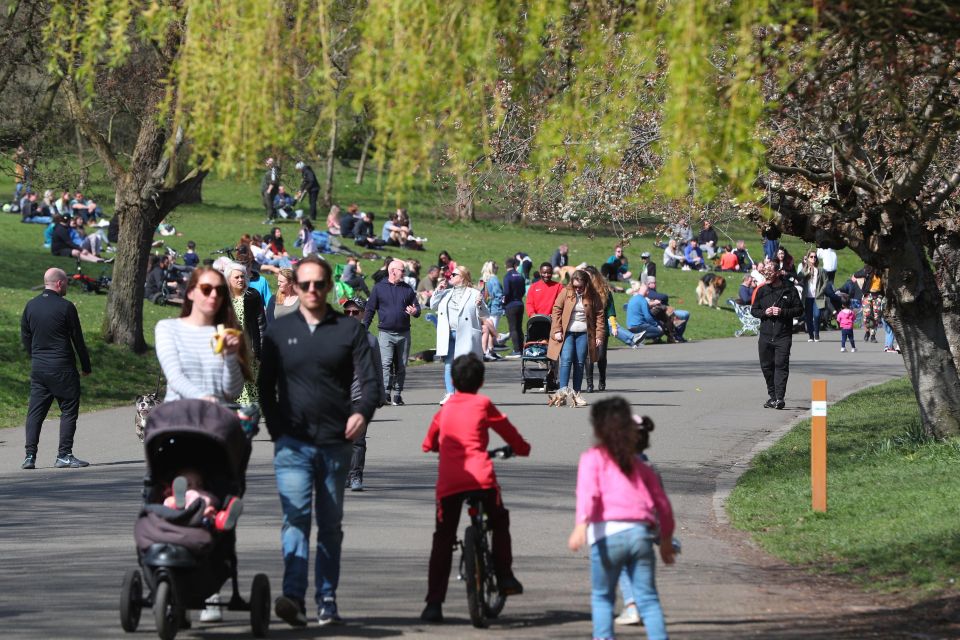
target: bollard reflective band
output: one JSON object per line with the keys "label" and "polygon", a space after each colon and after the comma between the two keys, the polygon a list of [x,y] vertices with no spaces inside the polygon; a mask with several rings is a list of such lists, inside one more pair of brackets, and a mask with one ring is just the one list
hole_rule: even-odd
{"label": "bollard reflective band", "polygon": [[811,415],[814,417],[827,417],[827,401],[812,401],[811,410]]}

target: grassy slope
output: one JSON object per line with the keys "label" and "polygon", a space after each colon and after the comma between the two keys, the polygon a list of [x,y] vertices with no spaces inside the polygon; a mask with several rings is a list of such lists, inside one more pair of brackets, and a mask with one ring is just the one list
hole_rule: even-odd
{"label": "grassy slope", "polygon": [[[394,251],[400,257],[415,257],[425,264],[432,263],[441,249],[446,249],[459,262],[468,265],[476,276],[485,259],[501,261],[521,249],[532,256],[536,264],[549,258],[559,243],[569,243],[572,263],[602,263],[611,253],[615,240],[609,236],[594,237],[582,232],[551,232],[541,229],[517,227],[502,222],[452,223],[443,218],[440,202],[449,201],[449,195],[431,189],[412,195],[407,203],[418,235],[428,237],[428,252]],[[57,265],[72,273],[74,261],[53,257],[42,246],[42,225],[20,225],[18,215],[0,215],[0,252],[7,268],[0,292],[0,351],[5,355],[0,365],[0,427],[21,424],[26,410],[29,364],[18,344],[19,315],[46,267]],[[188,240],[195,240],[202,258],[217,248],[235,244],[241,233],[265,233],[256,182],[208,179],[204,186],[204,204],[180,207],[168,220],[184,235],[165,239],[169,245],[182,253]],[[78,306],[93,359],[95,375],[84,381],[83,411],[127,403],[156,384],[157,364],[152,353],[136,357],[99,339],[106,297],[85,295],[71,288],[70,297]],[[729,308],[715,309],[695,308],[694,291],[698,273],[659,269],[659,289],[671,295],[671,304],[694,311],[686,336],[694,340],[731,336],[738,323]],[[371,178],[362,186],[354,185],[351,172],[342,171],[335,192],[340,203],[358,202],[364,209],[378,213],[377,229],[389,210]],[[433,326],[425,322],[414,322],[414,352],[432,347],[436,341]],[[149,343],[157,320],[177,314],[177,308],[145,306],[145,329]],[[651,238],[636,238],[627,251],[635,269],[641,251],[650,250],[659,266],[663,252],[652,247]],[[745,227],[729,232],[746,239],[752,256],[763,256],[757,232]],[[839,277],[845,277],[861,265],[848,250],[841,253]],[[803,252],[804,245],[793,238],[784,243],[795,253]],[[283,226],[291,246],[298,227],[287,223]],[[735,294],[739,282],[734,276],[723,299]],[[102,181],[91,191],[96,195],[110,193]],[[103,270],[95,265],[85,265],[86,273],[96,276]],[[366,273],[372,273],[380,264],[368,261],[363,264]],[[99,199],[110,212],[110,199],[101,195]],[[626,302],[626,295],[618,295],[618,306]],[[275,277],[267,276],[274,288]]]}
{"label": "grassy slope", "polygon": [[804,421],[768,450],[755,458],[726,505],[734,526],[751,532],[766,550],[790,562],[810,566],[813,570],[851,576],[869,587],[881,589],[915,588],[919,595],[954,587],[960,565],[960,537],[956,526],[960,513],[960,479],[954,471],[960,460],[960,440],[934,444],[923,437],[913,391],[907,379],[900,379],[858,393],[831,407],[828,425],[828,513],[818,514],[810,510],[810,421]]}

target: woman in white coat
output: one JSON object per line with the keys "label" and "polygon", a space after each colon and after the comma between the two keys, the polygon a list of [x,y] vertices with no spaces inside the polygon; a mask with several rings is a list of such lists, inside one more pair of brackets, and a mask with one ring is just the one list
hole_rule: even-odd
{"label": "woman in white coat", "polygon": [[449,285],[441,279],[430,300],[430,307],[438,313],[436,356],[444,359],[444,379],[446,394],[439,404],[444,404],[454,392],[451,371],[453,358],[473,352],[478,358],[482,358],[482,320],[489,316],[488,308],[483,301],[482,292],[474,288],[469,270],[465,266],[459,265],[450,274]]}

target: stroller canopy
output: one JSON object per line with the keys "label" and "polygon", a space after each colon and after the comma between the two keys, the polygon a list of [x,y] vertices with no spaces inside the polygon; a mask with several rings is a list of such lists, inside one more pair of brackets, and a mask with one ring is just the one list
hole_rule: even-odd
{"label": "stroller canopy", "polygon": [[145,426],[145,447],[148,472],[156,481],[173,475],[178,469],[190,467],[224,476],[228,484],[237,486],[241,494],[251,446],[235,413],[213,402],[196,399],[190,399],[164,403],[155,408],[148,416]]}
{"label": "stroller canopy", "polygon": [[538,314],[530,317],[527,322],[526,327],[527,335],[526,342],[537,341],[545,341],[549,340],[549,335],[552,322],[551,316]]}

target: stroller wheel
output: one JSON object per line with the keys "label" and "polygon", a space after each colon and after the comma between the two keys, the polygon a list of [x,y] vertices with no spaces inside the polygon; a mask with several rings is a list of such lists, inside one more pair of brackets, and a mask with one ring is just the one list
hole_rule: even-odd
{"label": "stroller wheel", "polygon": [[261,638],[266,637],[269,629],[270,620],[271,600],[269,580],[267,576],[261,573],[255,575],[252,585],[250,603],[251,626],[254,637]]}
{"label": "stroller wheel", "polygon": [[123,630],[129,633],[135,632],[139,624],[142,608],[142,579],[139,569],[130,569],[124,576],[121,589],[120,611],[121,625]]}
{"label": "stroller wheel", "polygon": [[525,394],[527,390],[527,386],[525,382],[523,382],[521,383],[521,387],[522,393],[524,393]]}
{"label": "stroller wheel", "polygon": [[173,640],[177,634],[179,618],[180,616],[174,601],[171,583],[165,580],[157,584],[153,605],[155,621],[158,636],[163,640]]}

